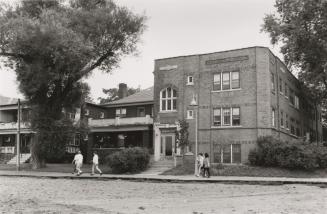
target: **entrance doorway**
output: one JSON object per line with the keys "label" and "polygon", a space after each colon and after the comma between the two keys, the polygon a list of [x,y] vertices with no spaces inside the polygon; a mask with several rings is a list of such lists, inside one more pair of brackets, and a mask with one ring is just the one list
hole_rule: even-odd
{"label": "entrance doorway", "polygon": [[162,157],[167,157],[165,156],[171,157],[175,151],[175,135],[171,134],[165,134],[161,136],[161,148],[160,153]]}

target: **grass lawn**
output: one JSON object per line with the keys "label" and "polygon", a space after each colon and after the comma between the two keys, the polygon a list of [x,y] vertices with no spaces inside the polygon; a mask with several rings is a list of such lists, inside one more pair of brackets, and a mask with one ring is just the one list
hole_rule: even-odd
{"label": "grass lawn", "polygon": [[[291,170],[279,168],[265,167],[261,167],[245,165],[214,165],[210,168],[210,172],[212,176],[242,176],[265,177],[282,177],[305,178],[327,178],[327,169],[323,169],[312,171],[295,170]],[[194,175],[194,164],[190,164],[182,166],[181,165],[166,171],[162,175]]]}
{"label": "grass lawn", "polygon": [[[20,170],[22,171],[26,171],[45,172],[52,172],[71,173],[73,170],[73,164],[46,164],[46,168],[34,169],[31,168],[31,164],[25,163],[26,164],[21,164]],[[0,170],[16,170],[16,165],[0,164]],[[92,164],[83,164],[82,171],[85,173],[91,173]],[[110,167],[104,165],[100,165],[99,167],[103,172],[104,173],[111,173],[111,171]]]}

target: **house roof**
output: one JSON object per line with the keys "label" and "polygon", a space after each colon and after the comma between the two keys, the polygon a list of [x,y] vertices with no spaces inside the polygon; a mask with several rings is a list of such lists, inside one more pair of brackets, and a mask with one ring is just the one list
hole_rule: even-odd
{"label": "house roof", "polygon": [[0,95],[0,105],[8,105],[17,104],[18,100],[19,99],[13,98],[12,98]]}
{"label": "house roof", "polygon": [[125,104],[140,103],[149,102],[153,102],[154,98],[153,94],[153,85],[152,87],[142,90],[141,91],[126,97],[118,100],[103,104],[101,105],[104,106],[108,106]]}

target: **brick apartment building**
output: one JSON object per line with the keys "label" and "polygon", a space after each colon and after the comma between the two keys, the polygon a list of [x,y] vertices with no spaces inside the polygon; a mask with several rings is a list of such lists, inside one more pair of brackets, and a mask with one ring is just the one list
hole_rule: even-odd
{"label": "brick apartment building", "polygon": [[[189,124],[189,139],[194,152],[195,132],[195,121],[194,116],[196,110],[198,115],[198,151],[210,153],[211,161],[217,163],[243,163],[247,161],[249,151],[256,147],[256,140],[261,136],[271,135],[282,140],[290,140],[305,137],[315,141],[322,141],[321,111],[319,107],[312,102],[304,94],[299,82],[286,67],[281,60],[272,53],[267,47],[252,47],[206,54],[183,56],[155,60],[154,77],[154,151],[157,160],[164,156],[168,156],[176,151],[175,134],[178,119],[186,119]],[[198,107],[189,106],[193,97],[197,100]]]}
{"label": "brick apartment building", "polygon": [[[109,151],[125,147],[141,146],[149,148],[155,160],[170,158],[178,152],[178,146],[175,140],[175,132],[178,127],[178,119],[186,119],[189,124],[189,139],[191,143],[191,151],[195,151],[194,147],[195,137],[195,115],[198,115],[198,152],[209,153],[213,163],[242,163],[247,162],[248,154],[251,149],[255,148],[257,137],[271,135],[282,140],[289,140],[303,138],[312,141],[322,141],[321,109],[304,94],[304,90],[300,83],[285,66],[267,47],[251,47],[207,54],[174,57],[156,60],[154,70],[154,86],[127,97],[127,84],[119,84],[119,95],[121,99],[102,105],[89,103],[73,112],[67,115],[76,122],[84,120],[88,123],[89,131],[88,136],[81,136],[77,134],[73,141],[67,143],[67,152],[72,153],[79,149],[82,142],[87,144],[86,159],[90,160],[92,150]],[[0,101],[0,153],[13,153],[15,149],[15,139],[17,115],[17,101]],[[23,130],[21,139],[27,150],[33,136],[28,123],[28,107],[23,105]],[[195,107],[189,104],[194,97],[199,105]]]}

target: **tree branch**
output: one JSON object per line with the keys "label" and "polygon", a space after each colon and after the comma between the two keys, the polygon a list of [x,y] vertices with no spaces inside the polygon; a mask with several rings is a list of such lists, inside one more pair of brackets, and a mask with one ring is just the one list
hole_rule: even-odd
{"label": "tree branch", "polygon": [[26,56],[22,54],[11,53],[5,52],[0,52],[0,56],[1,56],[11,57],[20,58],[24,59]]}

